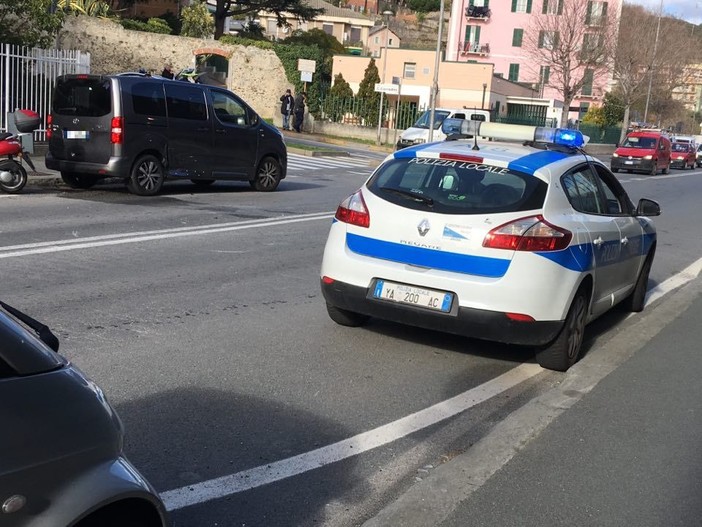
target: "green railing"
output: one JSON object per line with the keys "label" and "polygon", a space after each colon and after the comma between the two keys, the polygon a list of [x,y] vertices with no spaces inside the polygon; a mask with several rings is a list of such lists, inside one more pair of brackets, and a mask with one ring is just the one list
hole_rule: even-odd
{"label": "green railing", "polygon": [[615,144],[619,142],[621,130],[621,127],[617,126],[601,127],[595,125],[580,123],[578,129],[585,135],[590,137],[590,143],[603,144]]}
{"label": "green railing", "polygon": [[[320,100],[314,117],[332,122],[372,128],[378,126],[379,100],[355,97],[343,98],[327,95]],[[401,101],[399,105],[394,101],[389,101],[384,97],[381,117],[384,128],[392,125],[400,131],[410,127],[417,119],[418,115],[424,111],[425,107],[419,107],[415,102]]]}

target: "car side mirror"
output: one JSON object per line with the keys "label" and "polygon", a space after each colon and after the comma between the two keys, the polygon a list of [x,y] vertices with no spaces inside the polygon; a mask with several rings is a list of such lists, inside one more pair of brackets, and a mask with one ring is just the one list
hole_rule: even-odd
{"label": "car side mirror", "polygon": [[636,216],[659,216],[661,213],[660,205],[655,201],[645,198],[641,198],[638,203],[636,211]]}

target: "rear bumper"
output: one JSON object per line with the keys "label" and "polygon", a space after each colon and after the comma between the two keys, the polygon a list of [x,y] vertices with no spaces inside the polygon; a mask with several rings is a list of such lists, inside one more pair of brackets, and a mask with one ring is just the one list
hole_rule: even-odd
{"label": "rear bumper", "polygon": [[93,175],[97,178],[113,177],[124,178],[129,177],[130,167],[125,158],[111,157],[106,164],[85,162],[75,162],[55,159],[49,150],[46,155],[45,160],[45,164],[47,168],[63,172],[75,173],[85,175]]}
{"label": "rear bumper", "polygon": [[534,346],[544,345],[554,340],[563,325],[562,321],[519,322],[509,319],[505,313],[455,306],[451,313],[439,313],[422,308],[402,305],[373,298],[369,289],[338,281],[328,284],[321,281],[321,287],[323,295],[327,303],[339,308],[389,321],[480,339],[511,344]]}

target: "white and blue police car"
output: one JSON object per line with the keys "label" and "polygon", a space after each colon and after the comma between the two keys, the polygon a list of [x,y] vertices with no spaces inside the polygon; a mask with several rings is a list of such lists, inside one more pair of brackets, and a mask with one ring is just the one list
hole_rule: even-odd
{"label": "white and blue police car", "polygon": [[389,155],[359,190],[340,203],[330,230],[321,267],[321,286],[331,320],[346,326],[360,326],[372,317],[476,338],[534,347],[541,367],[565,372],[577,360],[586,324],[619,303],[631,312],[643,310],[648,279],[656,247],[656,231],[649,217],[661,214],[657,202],[643,198],[635,207],[623,188],[604,164],[582,151],[586,138],[578,131],[449,119],[442,126],[449,136],[447,141],[406,148]]}

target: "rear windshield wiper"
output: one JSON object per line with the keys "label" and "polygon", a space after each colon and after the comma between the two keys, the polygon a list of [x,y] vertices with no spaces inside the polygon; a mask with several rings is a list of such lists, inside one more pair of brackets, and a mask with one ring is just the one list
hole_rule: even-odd
{"label": "rear windshield wiper", "polygon": [[51,330],[44,324],[36,320],[15,308],[1,301],[0,302],[0,306],[12,315],[34,330],[38,337],[50,348],[54,351],[58,353],[59,345],[59,340]]}
{"label": "rear windshield wiper", "polygon": [[435,201],[431,198],[417,194],[412,192],[389,187],[379,187],[381,190],[397,194],[403,197],[411,199],[418,202],[424,203],[430,206],[432,206]]}

